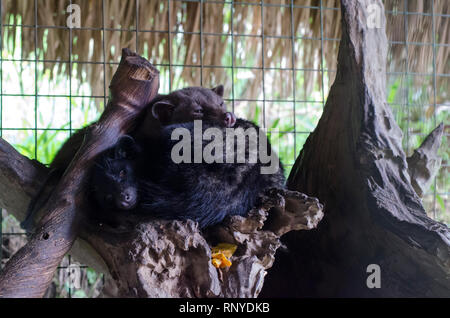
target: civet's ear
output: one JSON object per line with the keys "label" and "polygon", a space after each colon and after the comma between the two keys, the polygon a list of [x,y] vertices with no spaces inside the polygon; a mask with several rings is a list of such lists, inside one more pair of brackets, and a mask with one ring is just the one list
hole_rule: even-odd
{"label": "civet's ear", "polygon": [[218,95],[222,97],[223,97],[224,93],[224,87],[223,85],[219,85],[217,86],[213,88],[212,87],[212,91],[216,93]]}
{"label": "civet's ear", "polygon": [[159,120],[162,124],[166,124],[170,122],[170,118],[172,117],[173,111],[175,107],[174,106],[170,101],[166,100],[162,100],[157,102],[153,105],[151,110],[152,112],[153,117]]}
{"label": "civet's ear", "polygon": [[136,157],[139,151],[138,146],[135,141],[132,137],[128,135],[123,135],[125,136],[120,137],[115,147],[114,152],[115,159],[132,159]]}

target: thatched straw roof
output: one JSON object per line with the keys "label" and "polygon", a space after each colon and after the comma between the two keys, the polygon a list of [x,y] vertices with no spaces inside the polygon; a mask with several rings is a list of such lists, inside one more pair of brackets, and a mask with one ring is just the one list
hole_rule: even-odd
{"label": "thatched straw roof", "polygon": [[[174,65],[190,65],[195,67],[172,68],[171,79],[175,81],[182,79],[183,85],[199,85],[201,80],[206,86],[222,82],[227,83],[227,91],[231,90],[231,71],[222,66],[235,66],[261,68],[264,55],[264,65],[273,76],[273,82],[282,81],[285,92],[279,92],[278,97],[290,96],[295,76],[288,76],[283,72],[269,69],[279,67],[291,68],[293,61],[296,68],[305,69],[301,83],[296,83],[297,95],[307,95],[315,86],[320,88],[322,83],[320,72],[308,71],[321,68],[320,62],[323,53],[325,69],[335,70],[337,48],[340,35],[340,12],[334,8],[339,8],[339,0],[323,0],[322,20],[319,8],[320,0],[295,0],[293,10],[293,25],[291,25],[291,0],[266,0],[263,15],[257,0],[234,1],[234,15],[231,15],[230,2],[206,2],[201,10],[200,2],[134,0],[120,1],[104,1],[104,8],[101,0],[72,0],[81,6],[81,29],[74,29],[71,33],[65,28],[67,16],[65,12],[69,0],[38,0],[37,20],[38,26],[49,26],[53,28],[37,28],[37,51],[39,59],[69,61],[69,50],[72,50],[71,62],[94,62],[90,64],[76,64],[73,71],[81,82],[90,82],[93,95],[104,95],[103,80],[99,80],[104,67],[102,62],[119,62],[120,48],[129,47],[148,57],[162,69],[166,69],[170,59]],[[432,24],[434,20],[438,44],[450,43],[450,19],[438,16],[408,15],[406,29],[404,15],[388,14],[388,36],[391,41],[405,42],[405,31],[409,30],[407,37],[408,42],[432,43]],[[10,1],[4,1],[2,12],[4,23],[29,25],[23,28],[4,27],[3,35],[14,48],[20,40],[22,58],[34,57],[35,10],[33,1]],[[410,70],[421,73],[431,72],[433,56],[430,46],[416,46],[408,51],[401,43],[390,47],[390,65],[404,65],[407,58]],[[234,97],[251,98],[261,89],[262,71],[252,68],[253,78],[243,92],[235,92]],[[448,73],[449,45],[436,48],[436,73]],[[409,0],[408,11],[431,13],[431,1]],[[434,12],[449,14],[450,2],[446,0],[434,1]],[[386,0],[386,10],[391,11],[403,11],[404,0]],[[69,68],[56,63],[45,63],[44,68],[51,69],[57,67],[60,72],[69,72]],[[105,69],[107,84],[116,65],[106,65]],[[168,30],[188,32],[184,34],[170,34],[172,45],[168,45]],[[222,33],[229,35],[232,30],[234,34],[246,34],[250,36],[218,36],[213,34]],[[205,67],[200,77],[200,65],[212,65],[217,67]],[[107,28],[103,44],[102,26]],[[296,38],[292,49],[292,29]],[[285,5],[281,7],[269,6],[274,3]],[[326,73],[332,81],[334,72]],[[322,27],[325,40],[320,41]],[[140,31],[136,41],[136,25]],[[268,38],[261,42],[261,33]],[[198,32],[204,33],[202,42]],[[74,45],[69,46],[70,35]],[[120,28],[131,31],[116,31]],[[170,22],[168,13],[170,4]]]}

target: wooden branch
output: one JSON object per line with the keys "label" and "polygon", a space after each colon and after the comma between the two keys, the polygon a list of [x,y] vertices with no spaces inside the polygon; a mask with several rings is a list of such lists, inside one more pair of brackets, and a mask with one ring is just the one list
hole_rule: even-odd
{"label": "wooden branch", "polygon": [[109,102],[97,124],[87,131],[85,140],[43,209],[46,213],[40,225],[27,244],[16,253],[7,263],[0,276],[0,297],[42,297],[51,281],[54,272],[64,255],[68,252],[79,232],[79,227],[85,205],[82,188],[81,186],[94,157],[104,150],[113,145],[119,136],[130,129],[133,121],[156,94],[159,86],[158,72],[148,61],[125,48],[122,53],[122,59],[110,85],[111,98]]}
{"label": "wooden branch", "polygon": [[[284,297],[380,297],[448,297],[450,293],[450,232],[448,226],[428,218],[419,198],[411,185],[405,153],[402,149],[402,134],[386,101],[385,86],[387,43],[384,26],[384,9],[381,0],[341,0],[343,36],[340,45],[336,80],[332,87],[322,116],[316,129],[308,138],[293,168],[288,181],[288,187],[319,198],[326,208],[324,219],[316,230],[293,232],[286,235],[283,241],[290,253],[279,253],[266,281],[262,295]],[[380,288],[369,288],[367,268],[369,264],[380,265]],[[376,5],[383,18],[383,28],[368,28],[369,7]]]}
{"label": "wooden branch", "polygon": [[411,183],[414,189],[419,196],[422,197],[424,193],[428,190],[435,177],[438,172],[441,165],[441,158],[439,158],[437,153],[441,144],[441,142],[444,130],[444,126],[442,122],[438,127],[433,130],[425,139],[419,148],[414,151],[413,155],[407,158],[408,167],[408,171],[411,178]]}
{"label": "wooden branch", "polygon": [[0,137],[0,207],[13,214],[19,220],[24,220],[27,207],[30,200],[41,186],[48,173],[48,168],[36,161],[31,160],[17,152],[8,142]]}
{"label": "wooden branch", "polygon": [[[35,160],[31,160],[21,154],[5,140],[0,137],[0,207],[6,210],[18,220],[23,221],[26,215],[27,208],[30,201],[37,193],[49,173],[49,169]],[[87,245],[84,240],[78,238],[73,245],[69,253],[78,261],[83,264],[87,264],[98,272],[109,273],[107,268],[103,260],[97,252]]]}

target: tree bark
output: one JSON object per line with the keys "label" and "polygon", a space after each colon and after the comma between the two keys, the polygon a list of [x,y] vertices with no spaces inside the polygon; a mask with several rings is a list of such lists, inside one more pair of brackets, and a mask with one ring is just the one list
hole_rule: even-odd
{"label": "tree bark", "polygon": [[440,157],[438,157],[437,153],[440,146],[444,130],[444,126],[442,122],[438,127],[433,130],[425,139],[419,148],[414,151],[413,155],[407,158],[409,176],[411,176],[411,183],[416,193],[421,197],[422,197],[433,181],[439,170],[442,161]]}
{"label": "tree bark", "polygon": [[[4,209],[14,216],[17,220],[22,221],[25,219],[27,208],[30,201],[37,194],[38,190],[42,187],[45,179],[51,170],[35,160],[31,160],[22,155],[4,140],[0,137],[0,207]],[[107,267],[100,255],[88,244],[80,238],[77,238],[69,252],[75,259],[83,264],[88,264],[98,272],[106,274],[109,274]]]}
{"label": "tree bark", "polygon": [[[384,9],[381,1],[365,0],[358,1],[342,0],[342,38],[339,51],[337,75],[318,125],[306,142],[288,180],[288,188],[318,197],[325,206],[325,217],[316,230],[291,232],[282,239],[290,253],[278,252],[273,268],[269,272],[262,295],[280,297],[431,297],[448,297],[450,293],[450,233],[447,226],[427,217],[420,199],[412,187],[406,157],[401,146],[402,135],[386,102],[385,85],[385,73],[387,42],[384,26],[386,17],[382,14],[383,28],[368,28],[369,6],[375,4],[382,13]],[[381,268],[380,276],[381,288],[371,288],[372,271],[367,272],[369,264],[376,264]]]}
{"label": "tree bark", "polygon": [[[317,199],[308,197],[298,192],[274,189],[263,198],[263,203],[251,211],[247,217],[233,216],[221,224],[204,231],[199,230],[197,223],[188,220],[187,222],[158,220],[145,221],[128,217],[130,224],[119,229],[97,224],[86,224],[82,236],[102,255],[118,288],[118,295],[125,297],[257,297],[263,285],[267,269],[272,266],[276,250],[280,247],[280,236],[293,230],[308,230],[316,227],[323,215],[322,206]],[[217,269],[211,263],[211,247],[218,243],[227,243],[236,245],[237,249],[232,258],[232,267]]]}
{"label": "tree bark", "polygon": [[38,227],[26,245],[19,250],[7,263],[0,276],[0,297],[42,297],[46,290],[61,259],[68,252],[79,232],[80,221],[86,208],[82,187],[87,172],[95,156],[114,144],[118,137],[126,131],[130,130],[134,120],[156,94],[159,86],[158,77],[158,72],[148,61],[124,48],[121,62],[111,82],[110,88],[111,96],[109,102],[97,124],[92,126],[87,132],[85,140],[42,210],[46,212]]}

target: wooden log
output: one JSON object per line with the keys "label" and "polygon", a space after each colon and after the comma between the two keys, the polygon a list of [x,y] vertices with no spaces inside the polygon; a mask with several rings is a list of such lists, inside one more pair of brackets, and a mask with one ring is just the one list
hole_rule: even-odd
{"label": "wooden log", "polygon": [[441,165],[441,158],[438,157],[438,150],[441,144],[442,137],[444,132],[444,126],[442,122],[438,127],[433,130],[425,139],[419,148],[415,149],[413,155],[407,158],[408,167],[408,171],[411,178],[411,183],[414,189],[421,198],[433,181],[437,174]]}
{"label": "wooden log", "polygon": [[[447,226],[429,218],[412,186],[405,154],[402,148],[402,134],[386,101],[385,84],[387,44],[385,29],[384,7],[380,0],[342,0],[342,37],[339,50],[337,76],[331,90],[318,126],[308,138],[293,168],[288,181],[288,187],[319,198],[325,204],[325,217],[316,230],[291,232],[282,239],[289,253],[277,252],[275,263],[267,278],[261,296],[292,297],[431,297],[448,297],[450,293],[450,232]],[[381,16],[382,28],[371,28],[367,22],[375,12]],[[380,270],[379,276],[374,269],[377,265]],[[380,286],[372,283],[379,278]]]}
{"label": "wooden log", "polygon": [[0,207],[12,212],[18,220],[23,220],[26,215],[26,210],[30,200],[41,186],[48,173],[48,168],[41,164],[22,155],[17,151],[7,142],[0,137]]}
{"label": "wooden log", "polygon": [[60,261],[70,248],[79,232],[80,221],[86,208],[82,187],[87,172],[95,156],[115,143],[118,137],[126,131],[130,130],[134,121],[141,111],[157,93],[159,85],[158,71],[148,61],[125,48],[122,53],[122,59],[110,85],[110,100],[97,124],[91,126],[86,135],[85,140],[50,197],[43,209],[46,213],[39,226],[27,244],[18,251],[7,263],[0,276],[0,297],[42,297],[46,290]]}
{"label": "wooden log", "polygon": [[[144,220],[138,217],[134,220],[132,216],[126,217],[130,224],[117,228],[111,228],[106,225],[87,223],[81,235],[102,255],[118,288],[118,296],[126,297],[257,297],[264,283],[267,269],[272,266],[276,250],[280,247],[280,236],[293,230],[309,230],[315,228],[323,216],[322,207],[318,200],[294,191],[274,190],[263,197],[263,203],[251,210],[248,217],[234,216],[224,222],[205,231],[200,230],[197,223],[190,221]],[[231,260],[233,265],[229,268],[217,269],[211,263],[211,247],[218,243],[227,243],[237,245],[237,250]]]}
{"label": "wooden log", "polygon": [[[18,220],[23,221],[26,215],[28,205],[31,199],[37,195],[37,193],[42,186],[50,170],[43,165],[22,155],[4,139],[0,138],[0,208],[4,209]],[[98,253],[81,238],[77,238],[69,252],[77,261],[83,264],[87,264],[100,273],[108,274],[108,268]]]}

